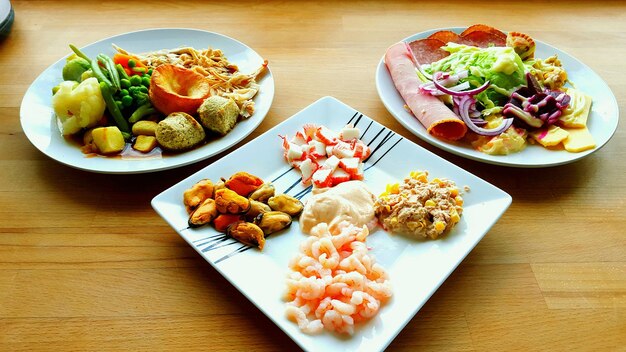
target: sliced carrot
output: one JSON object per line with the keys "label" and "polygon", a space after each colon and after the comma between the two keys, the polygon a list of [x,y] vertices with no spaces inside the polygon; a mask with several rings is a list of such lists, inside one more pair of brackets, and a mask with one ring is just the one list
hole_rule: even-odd
{"label": "sliced carrot", "polygon": [[143,68],[147,68],[139,59],[133,56],[120,53],[116,53],[113,57],[113,60],[115,64],[119,64],[123,67],[125,71],[128,76],[139,74],[139,73],[134,71],[129,67],[128,62],[131,59],[135,61],[135,67]]}

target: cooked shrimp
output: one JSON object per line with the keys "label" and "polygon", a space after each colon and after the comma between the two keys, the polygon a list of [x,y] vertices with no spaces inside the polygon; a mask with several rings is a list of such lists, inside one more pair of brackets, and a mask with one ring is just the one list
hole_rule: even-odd
{"label": "cooked shrimp", "polygon": [[299,280],[297,285],[298,287],[296,294],[304,299],[312,299],[321,298],[324,294],[326,285],[324,280],[314,277],[306,277],[300,280]]}
{"label": "cooked shrimp", "polygon": [[353,334],[354,330],[353,325],[355,320],[349,316],[343,315],[338,312],[334,310],[327,310],[322,319],[322,322],[325,328],[336,332],[341,333]]}
{"label": "cooked shrimp", "polygon": [[367,319],[373,317],[378,311],[380,306],[380,302],[375,298],[369,294],[361,291],[355,291],[352,296],[351,303],[357,307],[357,315],[363,318]]}
{"label": "cooked shrimp", "polygon": [[366,292],[378,300],[383,302],[387,300],[392,294],[391,286],[388,281],[380,282],[370,281],[366,283]]}
{"label": "cooked shrimp", "polygon": [[355,270],[359,273],[364,275],[367,273],[367,269],[360,259],[364,256],[357,253],[353,253],[353,254],[340,261],[339,267],[345,270]]}
{"label": "cooked shrimp", "polygon": [[[306,333],[317,333],[321,328],[351,335],[354,331],[354,324],[371,318],[377,313],[382,302],[386,302],[391,295],[391,288],[387,279],[388,275],[380,265],[367,254],[368,249],[364,242],[368,232],[367,227],[359,228],[345,223],[330,230],[326,224],[320,224],[314,228],[310,237],[302,243],[299,254],[290,261],[290,268],[294,271],[287,277],[287,291],[284,297],[289,302],[287,317],[298,324],[299,328]],[[335,234],[330,231],[341,231]]]}

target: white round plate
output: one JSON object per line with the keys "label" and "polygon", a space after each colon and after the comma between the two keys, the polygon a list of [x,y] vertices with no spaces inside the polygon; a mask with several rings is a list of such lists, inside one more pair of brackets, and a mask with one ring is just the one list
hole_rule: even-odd
{"label": "white round plate", "polygon": [[8,19],[12,7],[9,0],[0,0],[0,28],[2,24],[3,25],[4,25],[4,21]]}
{"label": "white round plate", "polygon": [[[596,143],[596,148],[578,153],[571,153],[564,150],[550,150],[538,145],[530,144],[521,152],[503,156],[486,154],[473,149],[469,143],[451,142],[439,139],[429,134],[421,123],[408,111],[404,107],[405,103],[395,87],[384,63],[384,56],[379,63],[376,73],[376,85],[378,93],[386,109],[406,128],[423,140],[437,147],[457,155],[482,162],[499,165],[528,168],[554,166],[569,163],[585,157],[598,150],[607,143],[617,129],[619,116],[618,105],[614,95],[603,79],[584,64],[566,53],[545,43],[535,40],[537,46],[535,56],[539,58],[545,58],[557,54],[568,74],[569,80],[576,84],[576,88],[591,96],[593,100],[587,126]],[[440,30],[451,30],[460,34],[465,28],[455,27],[435,29],[415,34],[402,40],[406,42],[427,37],[431,34]]]}
{"label": "white round plate", "polygon": [[[125,174],[153,172],[183,166],[208,158],[225,150],[239,142],[251,133],[262,122],[269,110],[274,96],[274,78],[269,70],[259,79],[260,89],[255,98],[255,112],[251,117],[238,123],[232,131],[223,137],[211,140],[207,144],[192,150],[159,158],[141,158],[125,159],[117,157],[93,157],[83,154],[77,144],[66,140],[60,133],[51,104],[51,89],[62,81],[62,70],[66,58],[62,58],[38,76],[28,89],[23,99],[20,112],[22,128],[31,143],[46,155],[64,164],[83,170],[100,173]],[[191,29],[151,29],[122,34],[98,41],[81,49],[89,58],[101,53],[112,55],[116,52],[111,44],[115,44],[127,50],[138,53],[162,49],[190,46],[197,49],[208,48],[221,49],[230,62],[236,64],[242,73],[252,73],[263,63],[263,58],[248,46],[236,40],[217,33]],[[67,51],[71,53],[68,45]]]}

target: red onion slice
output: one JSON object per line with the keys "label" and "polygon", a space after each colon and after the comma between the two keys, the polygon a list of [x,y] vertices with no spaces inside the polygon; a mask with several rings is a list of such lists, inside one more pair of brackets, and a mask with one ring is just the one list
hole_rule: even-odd
{"label": "red onion slice", "polygon": [[461,91],[455,91],[445,87],[445,86],[441,85],[439,81],[437,79],[433,79],[433,82],[436,88],[447,94],[454,96],[460,96],[475,95],[480,93],[485,90],[489,87],[490,83],[491,82],[487,81],[481,86],[477,88],[471,90]]}
{"label": "red onion slice", "polygon": [[455,97],[453,99],[455,103],[456,111],[461,118],[470,130],[480,135],[489,136],[495,136],[500,134],[507,130],[513,124],[513,118],[503,119],[502,123],[498,127],[490,129],[486,129],[479,126],[488,123],[484,120],[481,120],[470,117],[469,112],[470,106],[474,103],[474,99],[470,96],[466,95],[465,96]]}
{"label": "red onion slice", "polygon": [[474,132],[480,135],[489,136],[495,136],[499,135],[507,130],[511,126],[513,122],[513,118],[503,119],[502,123],[498,127],[490,129],[486,129],[478,126],[474,123],[472,121],[467,114],[461,114],[460,116],[462,120],[466,123],[467,127]]}
{"label": "red onion slice", "polygon": [[487,121],[483,119],[474,118],[470,118],[471,122],[475,124],[476,126],[480,126],[481,127],[487,124]]}

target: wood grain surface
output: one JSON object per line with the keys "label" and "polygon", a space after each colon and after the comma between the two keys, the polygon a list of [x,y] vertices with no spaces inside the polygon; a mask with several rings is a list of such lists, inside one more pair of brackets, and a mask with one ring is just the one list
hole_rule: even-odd
{"label": "wood grain surface", "polygon": [[43,155],[27,139],[20,126],[20,103],[27,88],[44,69],[68,53],[68,42],[82,46],[113,35],[146,28],[185,27],[218,32],[240,40],[268,59],[277,84],[274,102],[265,120],[240,146],[322,97],[330,94],[431,151],[505,190],[514,197],[511,207],[390,345],[388,351],[626,351],[626,130],[622,120],[612,140],[599,151],[573,164],[541,169],[520,169],[496,166],[468,160],[429,146],[401,126],[385,109],[375,89],[374,71],[387,46],[403,38],[426,29],[486,23],[505,30],[523,31],[574,56],[598,73],[612,89],[623,112],[626,108],[626,2],[516,1],[366,1],[255,1],[217,2],[167,1],[56,1],[13,1],[15,21],[11,35],[0,43],[0,302],[0,351],[294,351],[299,347],[182,240],[150,207],[152,197],[228,153],[182,168],[150,174],[111,176],[80,171],[60,164]]}

